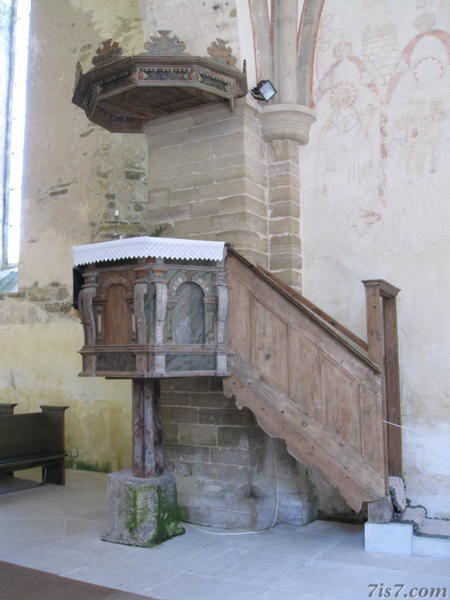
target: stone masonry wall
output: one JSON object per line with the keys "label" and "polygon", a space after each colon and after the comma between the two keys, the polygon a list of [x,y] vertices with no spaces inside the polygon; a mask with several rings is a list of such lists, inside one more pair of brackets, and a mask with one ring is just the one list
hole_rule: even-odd
{"label": "stone masonry wall", "polygon": [[223,396],[221,378],[204,378],[190,379],[171,379],[163,382],[161,399],[165,457],[166,468],[174,472],[177,479],[178,500],[182,519],[192,522],[212,526],[251,530],[267,528],[275,522],[308,523],[316,515],[316,501],[313,488],[305,470],[288,455],[282,442],[269,439],[256,423],[253,414],[246,409],[238,410],[233,399]]}
{"label": "stone masonry wall", "polygon": [[197,111],[190,111],[155,121],[147,126],[148,160],[149,211],[143,215],[154,225],[169,224],[164,235],[227,241],[253,261],[267,266],[268,256],[265,143],[261,140],[257,108],[244,99],[238,101],[234,112],[226,105],[221,104]]}

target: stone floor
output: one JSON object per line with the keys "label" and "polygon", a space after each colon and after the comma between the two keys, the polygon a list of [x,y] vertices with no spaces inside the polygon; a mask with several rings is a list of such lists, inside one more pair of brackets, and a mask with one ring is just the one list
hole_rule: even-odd
{"label": "stone floor", "polygon": [[[99,534],[104,516],[106,478],[104,474],[68,470],[66,487],[47,485],[0,495],[0,560],[62,575],[71,578],[167,600],[360,600],[372,597],[446,597],[431,594],[426,588],[445,587],[450,598],[450,560],[410,557],[364,552],[362,527],[318,520],[305,527],[281,525],[261,534],[239,535],[214,535],[212,530],[186,525],[186,534],[152,549],[132,548],[100,541]],[[400,591],[394,584],[405,586]]]}

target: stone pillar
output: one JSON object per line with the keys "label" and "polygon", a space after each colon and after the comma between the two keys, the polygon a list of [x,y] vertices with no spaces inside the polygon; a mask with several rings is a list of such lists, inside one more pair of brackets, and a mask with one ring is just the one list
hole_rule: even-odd
{"label": "stone pillar", "polygon": [[275,80],[278,91],[278,103],[295,104],[297,101],[297,20],[298,0],[282,0],[274,4],[274,18],[275,22],[274,35],[274,54]]}
{"label": "stone pillar", "polygon": [[300,190],[298,170],[298,143],[292,140],[286,139],[282,140],[275,140],[270,144],[268,153],[270,157],[268,185],[269,233],[269,270],[281,278],[289,285],[299,290],[301,289],[301,266],[300,211]]}
{"label": "stone pillar", "polygon": [[273,44],[274,82],[278,92],[270,104],[262,106],[261,122],[263,140],[267,142],[268,200],[269,270],[278,276],[289,285],[301,291],[300,194],[298,145],[308,143],[310,128],[315,119],[313,111],[307,107],[298,104],[297,65],[297,22],[298,0],[279,0],[273,3],[274,17],[274,39]]}
{"label": "stone pillar", "polygon": [[143,213],[143,219],[155,226],[168,224],[164,235],[171,237],[218,240],[226,240],[251,261],[267,267],[267,240],[266,169],[265,145],[260,134],[260,108],[248,97],[237,100],[234,112],[227,106],[220,104],[168,116],[149,122],[146,128],[148,147],[149,210]]}

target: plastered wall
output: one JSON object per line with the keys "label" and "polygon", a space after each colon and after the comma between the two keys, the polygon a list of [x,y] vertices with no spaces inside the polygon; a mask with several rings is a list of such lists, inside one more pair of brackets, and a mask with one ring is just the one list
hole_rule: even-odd
{"label": "plastered wall", "polygon": [[131,429],[131,383],[77,378],[81,363],[77,352],[82,344],[82,330],[77,317],[71,309],[71,246],[102,239],[114,225],[114,210],[120,210],[121,227],[142,228],[141,215],[147,205],[146,148],[144,136],[113,135],[89,122],[82,111],[71,104],[77,60],[87,70],[95,50],[105,38],[113,37],[133,52],[143,48],[143,32],[139,6],[131,0],[117,0],[113,3],[79,0],[70,1],[40,0],[32,3],[25,175],[21,261],[19,267],[20,293],[0,297],[0,397],[3,402],[19,402],[16,412],[36,411],[41,403],[70,405],[67,414],[67,448],[77,450],[77,456],[68,458],[73,466],[103,470],[115,470],[128,466],[130,459]]}
{"label": "plastered wall", "polygon": [[398,299],[403,418],[404,422],[404,463],[408,495],[413,503],[425,504],[432,516],[450,517],[450,378],[450,335],[448,301],[450,291],[448,174],[450,130],[449,107],[450,75],[450,3],[435,1],[356,0],[344,3],[337,0],[326,0],[317,42],[313,94],[318,121],[312,126],[310,143],[301,149],[302,197],[303,289],[308,297],[361,336],[365,336],[365,320],[363,279],[383,278],[402,289]]}

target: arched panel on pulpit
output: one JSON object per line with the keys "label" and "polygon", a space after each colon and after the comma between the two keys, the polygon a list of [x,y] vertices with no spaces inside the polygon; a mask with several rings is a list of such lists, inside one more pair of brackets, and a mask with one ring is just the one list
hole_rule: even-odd
{"label": "arched panel on pulpit", "polygon": [[198,284],[191,282],[184,282],[178,288],[176,294],[176,302],[173,315],[173,336],[175,344],[205,344],[205,319],[204,296],[203,290]]}
{"label": "arched panel on pulpit", "polygon": [[131,343],[130,318],[130,308],[129,301],[127,297],[127,291],[123,285],[119,284],[114,284],[109,286],[105,292],[104,319],[103,343],[106,345],[125,345]]}

